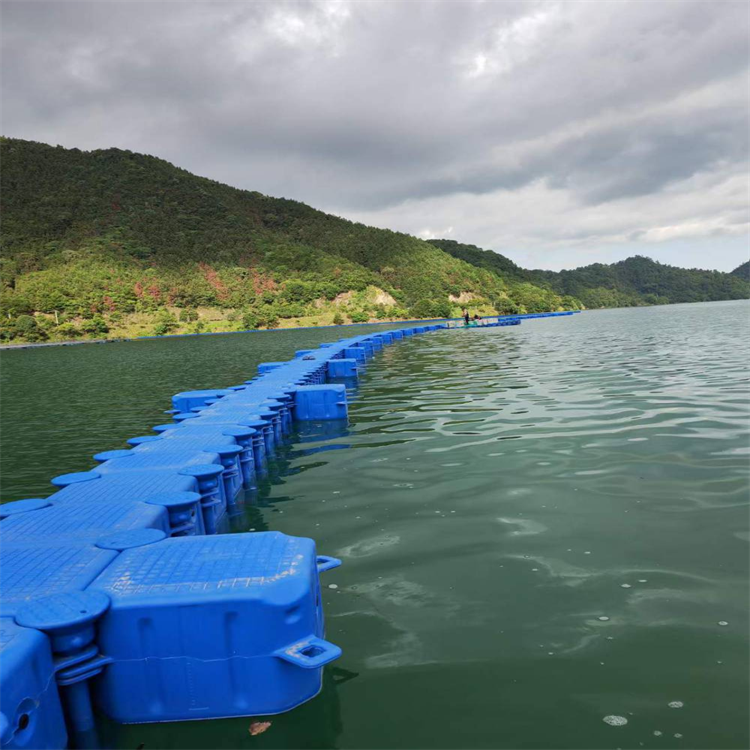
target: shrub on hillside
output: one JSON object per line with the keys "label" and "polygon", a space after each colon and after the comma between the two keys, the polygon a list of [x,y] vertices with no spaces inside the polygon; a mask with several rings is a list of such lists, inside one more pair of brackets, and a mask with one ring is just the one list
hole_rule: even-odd
{"label": "shrub on hillside", "polygon": [[270,329],[275,328],[278,324],[278,317],[275,311],[269,307],[264,306],[256,310],[257,326]]}
{"label": "shrub on hillside", "polygon": [[450,317],[452,308],[450,303],[447,299],[443,300],[433,300],[424,298],[411,307],[410,311],[412,316],[416,319],[422,319],[445,318]]}
{"label": "shrub on hillside", "polygon": [[48,337],[45,331],[39,327],[35,318],[29,315],[20,315],[14,321],[12,329],[12,334],[13,338],[22,338],[30,342],[36,342],[46,340]]}
{"label": "shrub on hillside", "polygon": [[178,323],[174,315],[167,310],[160,310],[156,317],[153,330],[153,334],[158,336],[165,335],[176,329],[178,327]]}
{"label": "shrub on hillside", "polygon": [[69,322],[63,322],[54,329],[55,338],[66,339],[74,339],[79,337],[82,335],[82,331],[74,324]]}
{"label": "shrub on hillside", "polygon": [[197,321],[199,317],[197,312],[193,307],[188,307],[181,310],[179,314],[179,321],[187,323]]}
{"label": "shrub on hillside", "polygon": [[109,326],[101,315],[97,315],[92,318],[83,322],[80,327],[81,331],[89,335],[98,336],[106,335],[109,331]]}
{"label": "shrub on hillside", "polygon": [[244,330],[249,330],[254,329],[258,327],[258,316],[251,310],[244,310],[241,317],[242,326]]}
{"label": "shrub on hillside", "polygon": [[498,315],[513,315],[521,313],[521,309],[517,303],[507,298],[495,300],[492,304]]}

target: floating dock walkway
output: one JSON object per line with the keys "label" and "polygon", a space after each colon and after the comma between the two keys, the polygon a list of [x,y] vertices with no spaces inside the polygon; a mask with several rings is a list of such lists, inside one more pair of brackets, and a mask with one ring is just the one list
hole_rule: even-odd
{"label": "floating dock walkway", "polygon": [[[335,379],[356,378],[374,352],[401,339],[449,327],[447,321],[339,340],[312,350],[299,350],[292,361],[262,363],[255,378],[230,388],[183,392],[173,396],[172,422],[153,427],[154,434],[128,439],[129,449],[99,453],[93,470],[57,476],[51,483],[59,489],[48,498],[21,500],[0,505],[0,660],[0,744],[4,748],[98,747],[93,706],[115,721],[126,723],[175,721],[275,714],[294,708],[320,692],[323,666],[342,655],[339,648],[325,639],[319,575],[341,563],[317,551],[313,540],[271,532],[220,535],[244,490],[252,487],[294,422],[347,419],[346,386]],[[573,314],[548,313],[483,321],[483,327],[520,324],[522,318]]]}

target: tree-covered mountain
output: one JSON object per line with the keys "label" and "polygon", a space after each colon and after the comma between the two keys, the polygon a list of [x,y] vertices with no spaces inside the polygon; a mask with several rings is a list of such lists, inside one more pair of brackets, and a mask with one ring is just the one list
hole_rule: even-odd
{"label": "tree-covered mountain", "polygon": [[31,340],[208,330],[228,330],[282,324],[320,324],[383,319],[442,317],[458,313],[463,303],[485,313],[553,310],[579,307],[578,300],[564,299],[549,286],[480,268],[412,236],[358,224],[317,211],[301,203],[237,189],[192,174],[155,157],[114,149],[87,152],[14,139],[2,139],[0,159],[2,225],[2,339]]}
{"label": "tree-covered mountain", "polygon": [[154,157],[113,149],[87,152],[14,139],[1,139],[0,148],[2,230],[0,307],[0,339],[18,341],[228,330],[285,325],[308,325],[457,315],[464,306],[486,314],[701,301],[750,297],[750,262],[729,273],[674,268],[639,256],[611,265],[597,264],[563,272],[524,270],[500,254],[448,240],[423,241],[409,235],[369,227],[320,212],[301,203],[237,189],[192,174]]}
{"label": "tree-covered mountain", "polygon": [[665,304],[750,298],[750,283],[732,274],[715,271],[679,268],[657,262],[642,256],[636,256],[610,265],[596,264],[558,273],[542,271],[533,273],[538,281],[545,279],[559,293],[579,296],[587,307],[601,307],[652,304]]}
{"label": "tree-covered mountain", "polygon": [[493,251],[481,249],[475,246],[461,243],[452,240],[436,239],[430,239],[429,243],[456,258],[479,268],[489,271],[503,279],[515,290],[518,298],[523,298],[524,293],[537,297],[541,288],[543,297],[551,302],[559,297],[563,299],[563,305],[570,309],[577,309],[582,301],[574,298],[567,293],[559,294],[548,280],[540,276],[538,272],[525,270],[506,257]]}
{"label": "tree-covered mountain", "polygon": [[429,240],[432,244],[453,256],[477,267],[493,271],[505,278],[541,286],[566,299],[573,298],[581,301],[588,308],[615,307],[750,298],[750,264],[746,263],[730,273],[693,269],[685,269],[663,264],[642,256],[635,256],[613,264],[594,264],[572,270],[558,272],[539,270],[524,270],[505,257],[495,252],[446,240]]}

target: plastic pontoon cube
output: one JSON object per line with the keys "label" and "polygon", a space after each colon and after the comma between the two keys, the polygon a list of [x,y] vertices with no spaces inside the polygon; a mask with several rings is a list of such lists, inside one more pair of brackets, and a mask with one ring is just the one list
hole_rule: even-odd
{"label": "plastic pontoon cube", "polygon": [[340,564],[336,559],[317,555],[313,540],[269,532],[205,537],[174,538],[123,552],[90,587],[108,595],[112,603],[99,624],[99,647],[113,662],[105,669],[97,685],[98,704],[109,717],[122,723],[174,721],[274,714],[290,710],[319,693],[323,666],[340,656],[341,650],[323,639],[319,573]]}
{"label": "plastic pontoon cube", "polygon": [[1,617],[0,622],[0,658],[3,668],[0,677],[0,745],[4,748],[23,748],[45,750],[58,750],[67,746],[67,735],[57,686],[49,641],[46,635],[38,631],[18,626],[12,618]]}
{"label": "plastic pontoon cube", "polygon": [[339,419],[347,419],[346,387],[342,384],[328,384],[324,385],[299,386],[295,393],[295,418],[300,421],[313,421]]}

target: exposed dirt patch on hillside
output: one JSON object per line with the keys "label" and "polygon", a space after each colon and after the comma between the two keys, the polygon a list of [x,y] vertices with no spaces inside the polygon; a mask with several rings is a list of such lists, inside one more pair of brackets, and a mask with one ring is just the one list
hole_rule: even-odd
{"label": "exposed dirt patch on hillside", "polygon": [[453,295],[449,295],[449,301],[456,303],[467,303],[475,299],[477,295],[471,292],[462,292],[457,296]]}

